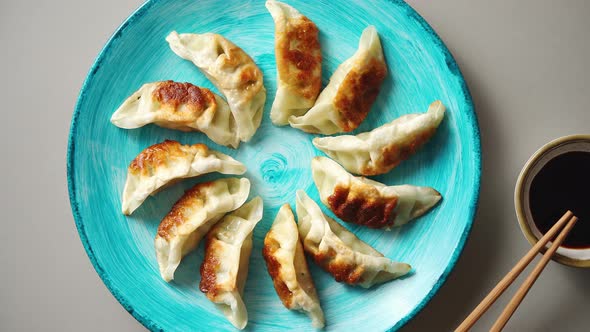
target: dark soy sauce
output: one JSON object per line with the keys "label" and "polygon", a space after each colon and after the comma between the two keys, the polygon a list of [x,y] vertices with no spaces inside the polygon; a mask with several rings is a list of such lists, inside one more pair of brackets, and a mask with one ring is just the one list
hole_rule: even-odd
{"label": "dark soy sauce", "polygon": [[561,246],[573,248],[585,248],[590,247],[590,152],[565,152],[553,158],[535,176],[531,184],[529,205],[534,221],[541,233],[546,233],[567,210],[571,210],[579,219]]}

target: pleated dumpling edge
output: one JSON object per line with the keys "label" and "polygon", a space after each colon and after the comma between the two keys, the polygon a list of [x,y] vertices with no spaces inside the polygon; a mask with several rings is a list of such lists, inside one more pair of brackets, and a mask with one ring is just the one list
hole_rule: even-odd
{"label": "pleated dumpling edge", "polygon": [[369,26],[362,33],[357,50],[353,56],[342,63],[331,76],[329,83],[320,94],[314,105],[308,112],[301,116],[291,116],[288,121],[292,127],[311,133],[329,135],[344,132],[349,132],[357,128],[364,120],[368,114],[381,89],[382,84],[387,74],[387,67],[380,40],[377,31],[374,26]]}
{"label": "pleated dumpling edge", "polygon": [[255,227],[262,218],[263,212],[263,202],[260,197],[256,197],[233,212],[225,216],[208,232],[205,247],[205,255],[200,269],[201,277],[199,288],[223,313],[230,322],[238,329],[244,329],[248,322],[248,313],[242,297],[248,273],[249,261],[252,248],[252,234]]}
{"label": "pleated dumpling edge", "polygon": [[385,174],[410,157],[421,147],[433,137],[444,118],[446,107],[438,100],[431,103],[426,113],[407,114],[372,130],[355,135],[344,135],[329,137],[317,137],[312,140],[314,146],[321,150],[344,167],[348,172],[367,176]]}
{"label": "pleated dumpling edge", "polygon": [[236,122],[238,137],[243,142],[249,141],[256,132],[260,125],[266,99],[266,90],[264,86],[262,72],[251,57],[242,49],[221,35],[213,33],[194,34],[188,33],[179,34],[174,30],[166,38],[172,51],[180,57],[191,62],[200,69],[225,97]]}
{"label": "pleated dumpling edge", "polygon": [[376,284],[383,283],[403,276],[410,272],[411,268],[409,264],[392,261],[353,234],[337,222],[323,214],[319,207],[304,191],[299,190],[296,195],[296,205],[299,232],[302,239],[304,249],[314,260],[318,265],[333,276],[336,281],[368,288]]}
{"label": "pleated dumpling edge", "polygon": [[313,106],[321,89],[321,69],[322,57],[319,39],[319,30],[313,22],[294,8],[284,3],[272,0],[265,2],[275,24],[275,54],[277,73],[277,91],[271,108],[270,117],[273,124],[281,126],[287,125],[290,116],[301,116]]}

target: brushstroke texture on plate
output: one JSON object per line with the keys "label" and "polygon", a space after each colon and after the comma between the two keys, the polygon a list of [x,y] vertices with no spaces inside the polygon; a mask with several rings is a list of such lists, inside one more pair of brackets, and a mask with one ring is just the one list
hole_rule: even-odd
{"label": "brushstroke texture on plate", "polygon": [[[183,331],[203,329],[231,330],[232,326],[198,288],[200,263],[203,257],[202,246],[183,260],[172,283],[165,283],[159,275],[154,248],[154,239],[159,222],[187,187],[195,183],[224,176],[214,174],[175,185],[150,198],[128,219],[120,213],[121,196],[128,164],[143,149],[165,139],[175,139],[185,144],[204,143],[243,162],[248,168],[246,175],[252,182],[251,198],[258,194],[264,198],[264,217],[254,232],[254,244],[244,298],[250,318],[247,329],[257,331],[287,329],[307,330],[312,328],[306,315],[285,310],[276,294],[261,255],[263,239],[281,205],[287,201],[294,209],[295,191],[304,188],[313,199],[320,200],[311,176],[310,159],[321,154],[311,143],[313,136],[289,127],[273,127],[268,116],[276,89],[276,75],[274,49],[274,24],[262,1],[180,0],[154,0],[143,5],[117,31],[99,55],[84,84],[73,117],[68,148],[68,184],[72,209],[83,244],[97,272],[114,295],[129,312],[148,328],[155,330]],[[389,173],[373,178],[388,185],[405,183],[436,188],[443,196],[442,202],[425,216],[406,226],[387,232],[346,224],[355,234],[391,259],[410,263],[416,271],[411,276],[366,290],[337,283],[326,273],[310,262],[310,266],[326,317],[327,330],[378,330],[397,329],[414,316],[436,292],[455,264],[471,227],[477,204],[480,173],[480,147],[477,121],[466,85],[452,56],[424,20],[402,1],[312,1],[290,0],[291,4],[319,25],[323,55],[323,86],[340,62],[353,55],[362,30],[368,25],[375,25],[380,35],[389,70],[380,94],[368,117],[354,133],[370,130],[404,114],[424,112],[432,101],[440,99],[448,109],[445,119],[432,140],[414,156]],[[234,150],[213,143],[200,133],[181,133],[152,125],[134,130],[119,129],[109,122],[111,114],[127,97],[144,83],[171,79],[217,90],[191,63],[176,56],[168,47],[165,38],[173,30],[180,32],[218,32],[244,49],[262,69],[268,96],[262,125],[251,141]]]}

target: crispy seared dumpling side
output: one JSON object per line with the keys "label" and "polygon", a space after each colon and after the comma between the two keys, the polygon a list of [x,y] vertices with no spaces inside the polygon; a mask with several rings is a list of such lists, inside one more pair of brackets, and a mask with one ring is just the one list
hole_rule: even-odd
{"label": "crispy seared dumpling side", "polygon": [[248,321],[247,311],[243,301],[242,296],[248,272],[249,259],[252,247],[252,232],[257,223],[261,220],[263,212],[263,203],[261,198],[257,197],[230,214],[226,216],[209,231],[205,247],[205,256],[200,269],[201,279],[199,289],[206,294],[208,299],[215,303],[233,325],[239,329],[243,329]]}
{"label": "crispy seared dumpling side", "polygon": [[181,83],[168,80],[144,84],[140,89],[127,98],[111,117],[111,122],[120,128],[129,129],[138,128],[151,123],[166,128],[184,131],[201,131],[217,144],[229,146],[236,148],[239,142],[236,132],[236,125],[228,105],[223,99],[206,88],[202,88],[189,83]]}
{"label": "crispy seared dumpling side", "polygon": [[386,282],[405,275],[411,270],[411,266],[405,263],[399,263],[390,260],[330,218],[324,215],[319,206],[300,189],[297,193],[297,201],[298,229],[303,242],[304,249],[314,260],[317,264],[332,275],[336,281],[368,288],[376,284]]}
{"label": "crispy seared dumpling side", "polygon": [[322,59],[317,26],[294,8],[281,2],[269,0],[265,4],[271,14],[275,24],[275,53],[277,68],[277,92],[272,106],[270,115],[272,122],[276,125],[287,125],[289,116],[301,116],[314,105],[321,88],[321,65]]}
{"label": "crispy seared dumpling side", "polygon": [[250,56],[237,46],[219,34],[210,33],[198,34],[179,34],[173,30],[166,38],[172,51],[184,59],[191,61],[204,73],[226,98],[236,122],[238,135],[241,141],[245,142],[249,141],[256,131],[260,124],[266,97],[266,90],[263,84],[263,76],[261,71]]}
{"label": "crispy seared dumpling side", "polygon": [[316,328],[322,328],[324,324],[324,316],[310,272],[306,261],[293,214],[289,205],[285,204],[280,209],[271,228],[264,239],[263,255],[277,294],[287,309],[305,311],[312,320],[312,325]]}
{"label": "crispy seared dumpling side", "polygon": [[381,228],[388,230],[395,226],[400,226],[424,214],[440,201],[442,195],[430,187],[424,187],[407,185],[389,186],[365,178],[352,176],[337,163],[328,158],[322,157],[315,157],[312,161],[312,176],[320,194],[320,198],[325,205],[333,211],[335,215],[345,221],[373,228]]}
{"label": "crispy seared dumpling side", "polygon": [[198,184],[186,191],[184,195],[175,203],[171,210],[163,219],[158,228],[155,244],[157,259],[161,275],[164,280],[169,281],[174,278],[174,273],[184,255],[196,248],[202,237],[208,232],[210,228],[226,214],[240,207],[248,197],[250,189],[250,181],[245,178],[229,178]]}
{"label": "crispy seared dumpling side", "polygon": [[368,176],[386,173],[411,156],[433,136],[444,117],[445,107],[439,100],[431,103],[427,112],[419,114],[410,114],[402,116],[389,123],[367,132],[356,135],[346,135],[331,137],[320,137],[313,139],[313,144],[339,163],[347,170],[352,173]]}
{"label": "crispy seared dumpling side", "polygon": [[122,197],[122,212],[128,216],[143,203],[148,196],[156,193],[166,186],[185,178],[195,177],[206,173],[217,172],[225,174],[243,174],[247,168],[241,163],[227,155],[209,149],[205,144],[184,145],[172,140],[165,141],[151,146],[145,149],[133,160],[128,168],[128,173]]}
{"label": "crispy seared dumpling side", "polygon": [[303,116],[291,116],[288,121],[292,127],[311,133],[329,135],[341,132],[349,132],[357,128],[366,117],[378,95],[387,73],[387,68],[378,34],[374,26],[365,28],[361,36],[358,49],[354,55],[339,66],[330,79],[328,86],[322,91],[313,107]]}

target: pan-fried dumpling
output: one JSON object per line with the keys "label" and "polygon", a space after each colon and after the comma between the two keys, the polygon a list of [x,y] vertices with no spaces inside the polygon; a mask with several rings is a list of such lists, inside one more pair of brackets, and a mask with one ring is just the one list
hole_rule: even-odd
{"label": "pan-fried dumpling", "polygon": [[164,187],[181,179],[194,177],[204,174],[214,172],[239,175],[245,173],[246,167],[241,163],[227,155],[209,149],[205,144],[184,145],[172,140],[165,141],[151,146],[142,151],[130,164],[122,198],[122,211],[125,215],[129,215],[142,204],[149,195],[156,193]]}
{"label": "pan-fried dumpling", "polygon": [[280,209],[271,228],[264,239],[263,256],[277,293],[285,307],[291,310],[298,310],[306,312],[311,319],[313,327],[321,329],[324,325],[324,316],[310,272],[303,251],[293,213],[289,205],[285,204]]}
{"label": "pan-fried dumpling", "polygon": [[217,221],[221,219],[225,214],[238,208],[246,201],[250,190],[250,181],[245,178],[227,178],[210,182],[197,184],[186,192],[175,204],[159,225],[155,242],[157,258],[161,275],[164,280],[169,281],[174,278],[174,273],[184,255],[196,248],[201,239]]}
{"label": "pan-fried dumpling", "polygon": [[429,187],[421,187],[408,185],[390,186],[362,177],[355,177],[348,173],[337,163],[325,157],[315,157],[312,161],[312,176],[320,194],[321,201],[337,216],[345,221],[373,228],[382,228],[389,230],[394,226],[400,226],[424,214],[441,199],[440,193]]}
{"label": "pan-fried dumpling", "polygon": [[263,84],[263,77],[262,73],[250,56],[237,46],[219,34],[210,33],[198,34],[179,34],[173,31],[166,38],[172,50],[179,56],[192,62],[204,73],[226,98],[232,113],[236,121],[238,136],[242,142],[247,142],[254,135],[260,124],[266,97],[266,90]]}
{"label": "pan-fried dumpling", "polygon": [[376,284],[383,283],[405,275],[411,270],[411,266],[405,263],[394,262],[358,238],[334,220],[324,215],[319,206],[303,191],[299,190],[297,194],[296,207],[298,218],[298,226],[300,235],[303,241],[304,250],[314,259],[317,264],[332,275],[336,281],[368,288]]}
{"label": "pan-fried dumpling", "polygon": [[134,129],[152,123],[162,127],[184,131],[199,131],[204,133],[213,141],[218,144],[237,148],[239,144],[239,139],[236,132],[236,124],[226,101],[206,88],[202,88],[188,83],[182,83],[171,81],[164,81],[144,84],[140,89],[127,98],[111,117],[111,122],[118,127],[126,129]]}
{"label": "pan-fried dumpling", "polygon": [[341,132],[349,132],[357,128],[367,115],[379,92],[383,81],[387,73],[387,68],[379,38],[376,30],[373,26],[369,26],[363,32],[360,39],[358,49],[354,55],[339,66],[330,79],[329,83],[321,93],[313,107],[303,116],[291,116],[288,121],[292,127],[311,133],[316,133],[328,135]]}
{"label": "pan-fried dumpling", "polygon": [[401,162],[409,157],[432,137],[444,117],[445,107],[440,101],[434,101],[426,113],[404,115],[393,121],[371,131],[355,135],[344,135],[340,136],[315,138],[313,144],[339,163],[350,172],[367,176],[387,173]]}
{"label": "pan-fried dumpling", "polygon": [[257,223],[261,220],[263,212],[263,203],[261,198],[257,197],[225,217],[211,229],[207,235],[205,247],[205,256],[200,269],[201,276],[200,289],[208,298],[218,306],[230,322],[238,329],[243,329],[248,321],[247,311],[242,298],[243,291],[247,277],[249,261],[252,247],[252,232]]}
{"label": "pan-fried dumpling", "polygon": [[278,1],[268,0],[266,6],[275,22],[275,53],[277,68],[277,90],[270,114],[272,122],[276,125],[287,125],[289,116],[301,116],[313,106],[321,89],[321,66],[322,58],[318,35],[318,28],[314,23],[291,6]]}

